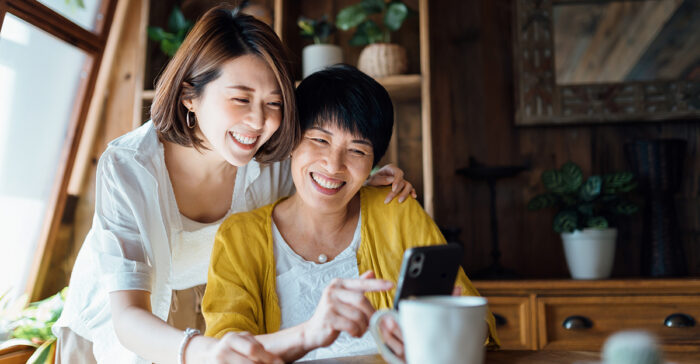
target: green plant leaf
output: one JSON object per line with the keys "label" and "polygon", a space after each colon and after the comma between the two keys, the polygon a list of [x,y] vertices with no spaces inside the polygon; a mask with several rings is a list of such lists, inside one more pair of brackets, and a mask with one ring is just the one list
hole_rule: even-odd
{"label": "green plant leaf", "polygon": [[583,177],[581,169],[578,165],[572,162],[567,162],[561,167],[560,171],[562,176],[561,177],[563,180],[565,190],[563,191],[569,193],[577,191],[581,186],[583,182]]}
{"label": "green plant leaf", "polygon": [[26,364],[43,364],[49,362],[49,358],[53,352],[55,354],[55,346],[56,338],[51,338],[53,339],[48,340],[36,349],[32,356],[28,359]]}
{"label": "green plant leaf", "polygon": [[593,215],[594,205],[591,203],[583,203],[585,204],[580,204],[577,208],[577,209],[582,215],[587,216],[591,216]]}
{"label": "green plant leaf", "polygon": [[188,23],[180,9],[176,5],[171,12],[168,19],[168,30],[175,33],[182,29],[186,29],[188,27]]}
{"label": "green plant leaf", "polygon": [[170,57],[173,57],[181,44],[181,41],[165,39],[161,42],[160,47],[163,52]]}
{"label": "green plant leaf", "polygon": [[590,217],[586,222],[586,226],[590,228],[604,229],[609,227],[609,225],[608,221],[605,217],[601,216]]}
{"label": "green plant leaf", "polygon": [[358,4],[352,5],[340,10],[336,17],[336,26],[340,29],[346,31],[352,28],[357,26],[363,22],[367,19],[367,14],[361,2]]}
{"label": "green plant leaf", "polygon": [[527,208],[530,210],[538,210],[554,206],[557,201],[556,195],[550,193],[541,194],[536,196],[529,201]]}
{"label": "green plant leaf", "polygon": [[159,42],[169,37],[173,37],[173,35],[167,32],[163,29],[159,27],[149,26],[147,30],[149,38],[154,41]]}
{"label": "green plant leaf", "polygon": [[350,46],[364,46],[368,44],[369,44],[369,42],[366,34],[365,33],[358,30],[353,35],[349,41]]}
{"label": "green plant leaf", "polygon": [[639,211],[639,207],[635,204],[631,202],[627,201],[620,201],[619,203],[614,206],[613,211],[614,213],[622,215],[631,215],[636,213]]}
{"label": "green plant leaf", "polygon": [[383,41],[383,34],[377,23],[371,20],[367,20],[359,25],[357,28],[355,35],[351,38],[350,43],[352,45],[363,45],[375,43]]}
{"label": "green plant leaf", "polygon": [[386,27],[392,31],[397,31],[402,25],[405,20],[408,16],[408,8],[405,4],[401,2],[393,1],[388,5],[387,10],[384,16],[384,23]]}
{"label": "green plant leaf", "polygon": [[366,12],[368,14],[374,14],[383,12],[386,6],[385,1],[383,0],[362,0],[361,4],[363,8]]}
{"label": "green plant leaf", "polygon": [[[629,172],[619,172],[615,173],[607,174],[603,176],[603,191],[607,194],[611,194],[621,192],[628,192],[635,188],[636,184],[634,181],[634,175]],[[625,191],[621,191],[624,189]]]}
{"label": "green plant leaf", "polygon": [[564,192],[565,188],[563,179],[562,175],[559,171],[555,170],[546,170],[541,174],[541,179],[546,189],[552,192],[559,194]]}
{"label": "green plant leaf", "polygon": [[592,176],[581,186],[580,193],[580,197],[585,201],[593,201],[596,197],[600,195],[602,186],[602,178],[599,176]]}
{"label": "green plant leaf", "polygon": [[573,211],[566,210],[560,212],[555,216],[553,224],[553,228],[555,232],[560,233],[566,232],[569,233],[574,231],[578,229],[578,217],[577,213]]}

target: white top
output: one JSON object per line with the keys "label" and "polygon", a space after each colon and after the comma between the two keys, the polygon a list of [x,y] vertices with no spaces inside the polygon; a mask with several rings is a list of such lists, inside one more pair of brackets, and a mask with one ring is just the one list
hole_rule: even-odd
{"label": "white top", "polygon": [[[183,229],[174,233],[171,239],[172,253],[171,276],[172,288],[176,290],[183,290],[206,283],[210,257],[214,242],[216,233],[221,223],[232,213],[233,205],[223,218],[213,223],[202,223],[192,220],[181,214],[180,216]],[[234,194],[233,201],[241,198]]]}
{"label": "white top", "polygon": [[[360,216],[352,241],[349,246],[331,261],[321,264],[306,260],[291,249],[273,222],[272,226],[273,238],[273,251],[275,259],[277,272],[276,281],[276,290],[281,312],[281,324],[280,329],[285,329],[302,323],[310,319],[315,311],[324,290],[334,278],[359,278],[356,252],[361,242],[360,226],[362,221]],[[372,354],[377,353],[376,345],[368,330],[361,338],[354,338],[345,332],[341,333],[334,343],[327,347],[313,350],[300,359],[301,361],[346,356]]]}
{"label": "white top", "polygon": [[[61,327],[68,327],[81,336],[93,342],[93,351],[99,363],[148,363],[120,345],[112,325],[108,293],[120,290],[143,290],[151,292],[151,304],[154,315],[165,321],[170,311],[171,295],[175,285],[171,269],[172,243],[183,229],[182,222],[165,164],[162,144],[158,139],[153,123],[149,121],[141,127],[114,140],[102,155],[97,165],[95,212],[92,226],[78,255],[71,278],[70,287],[62,316],[54,326],[54,334]],[[271,203],[292,193],[294,189],[288,161],[263,166],[254,161],[243,167],[238,168],[231,212],[248,211]],[[200,247],[187,247],[207,252],[192,259],[189,264],[208,267],[211,249],[211,241],[194,241]],[[206,282],[206,270],[199,269],[197,278],[195,282]]]}

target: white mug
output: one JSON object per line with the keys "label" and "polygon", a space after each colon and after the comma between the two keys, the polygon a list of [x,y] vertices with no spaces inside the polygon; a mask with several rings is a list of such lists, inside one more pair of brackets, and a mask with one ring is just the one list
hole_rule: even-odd
{"label": "white mug", "polygon": [[489,327],[486,322],[487,301],[484,297],[464,296],[457,297],[449,296],[425,296],[399,301],[399,312],[391,310],[380,310],[373,315],[370,322],[370,330],[384,359],[391,364],[405,364],[389,348],[384,341],[379,328],[382,318],[388,315],[392,316],[400,326],[403,338],[405,355],[407,364],[422,364],[426,363],[441,364],[480,364],[484,363],[485,345]]}

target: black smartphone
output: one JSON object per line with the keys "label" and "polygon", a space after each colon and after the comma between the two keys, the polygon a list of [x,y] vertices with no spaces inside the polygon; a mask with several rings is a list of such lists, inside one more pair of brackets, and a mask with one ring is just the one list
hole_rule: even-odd
{"label": "black smartphone", "polygon": [[462,247],[457,244],[447,244],[441,245],[409,248],[404,254],[398,282],[394,300],[394,309],[398,309],[398,304],[401,299],[417,296],[436,295],[448,295],[452,293],[462,257]]}

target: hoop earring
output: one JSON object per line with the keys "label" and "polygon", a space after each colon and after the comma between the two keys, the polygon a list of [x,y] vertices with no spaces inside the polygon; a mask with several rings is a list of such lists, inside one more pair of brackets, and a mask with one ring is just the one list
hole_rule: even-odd
{"label": "hoop earring", "polygon": [[195,127],[196,121],[196,115],[192,118],[194,119],[191,124],[190,121],[190,114],[191,112],[194,114],[191,110],[188,110],[186,114],[186,123],[188,128],[192,129]]}

